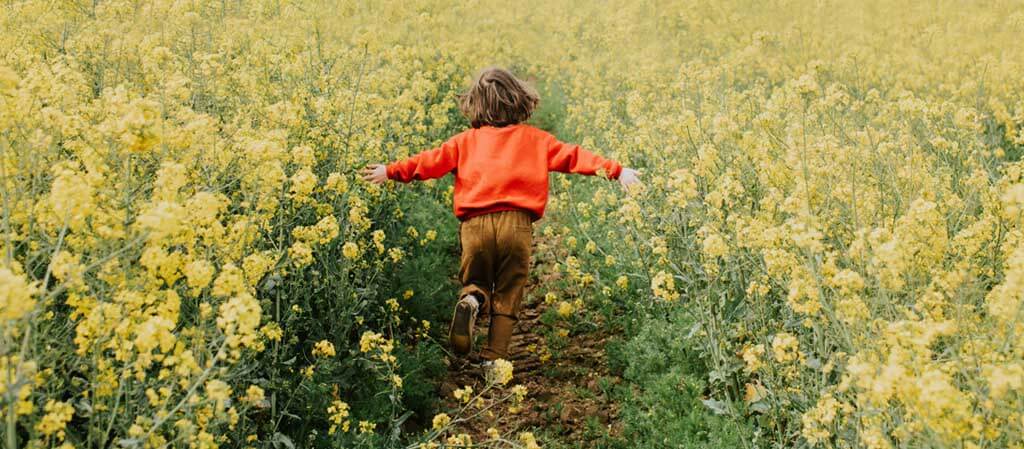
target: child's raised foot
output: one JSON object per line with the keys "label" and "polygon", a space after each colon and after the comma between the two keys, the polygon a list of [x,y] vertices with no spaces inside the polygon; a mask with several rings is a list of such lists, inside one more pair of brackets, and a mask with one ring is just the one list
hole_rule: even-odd
{"label": "child's raised foot", "polygon": [[474,325],[480,304],[479,300],[474,295],[470,294],[462,297],[455,307],[449,333],[450,344],[454,352],[459,355],[465,355],[469,353],[472,348]]}

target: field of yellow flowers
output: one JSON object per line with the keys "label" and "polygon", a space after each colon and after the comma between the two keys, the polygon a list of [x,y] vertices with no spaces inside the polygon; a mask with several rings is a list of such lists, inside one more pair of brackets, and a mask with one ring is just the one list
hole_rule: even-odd
{"label": "field of yellow flowers", "polygon": [[[1015,0],[902,2],[781,0],[548,2],[332,1],[313,0],[127,1],[22,0],[0,4],[0,433],[5,448],[464,447],[473,443],[449,430],[466,415],[509,407],[529,393],[508,385],[515,367],[505,366],[483,391],[459,389],[460,410],[439,410],[434,385],[444,374],[444,318],[452,306],[455,241],[450,181],[381,188],[358,181],[356,169],[427,149],[466,126],[454,98],[478,68],[501,64],[537,84],[543,95],[538,124],[644,172],[644,188],[624,195],[613,183],[553,177],[551,214],[538,229],[548,250],[561,250],[560,284],[549,293],[561,316],[603,316],[622,333],[618,359],[632,393],[622,396],[625,440],[606,442],[609,447],[1023,448],[1024,436],[1024,162],[1024,3]],[[531,428],[491,432],[485,447],[538,447]]]}

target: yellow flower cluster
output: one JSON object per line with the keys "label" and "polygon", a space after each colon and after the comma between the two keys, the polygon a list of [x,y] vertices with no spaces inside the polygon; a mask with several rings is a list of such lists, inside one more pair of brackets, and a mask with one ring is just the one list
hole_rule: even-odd
{"label": "yellow flower cluster", "polygon": [[[235,445],[228,434],[263,436],[245,413],[265,413],[263,403],[275,393],[254,385],[250,373],[283,370],[268,360],[288,360],[300,351],[294,331],[322,318],[314,305],[297,301],[330,276],[334,306],[357,304],[356,286],[364,287],[438,237],[436,230],[397,236],[389,229],[400,194],[356,181],[356,168],[431,147],[453,132],[453,99],[464,75],[480,63],[470,54],[439,58],[438,46],[422,42],[402,24],[425,25],[419,13],[397,18],[380,13],[400,4],[382,4],[365,10],[313,0],[281,5],[258,1],[243,8],[159,0],[137,4],[118,0],[86,6],[31,0],[0,7],[0,47],[12,49],[0,58],[0,246],[0,367],[6,374],[0,385],[18,419],[14,446],[60,446],[57,435],[67,425],[68,442],[139,447]],[[357,343],[332,340],[336,346],[319,342],[313,352],[322,360],[346,353]],[[395,369],[396,341],[377,341],[373,358]],[[89,417],[67,421],[64,404],[80,405]],[[402,378],[390,372],[387,384],[401,389]],[[317,11],[337,10],[326,23]],[[308,368],[289,371],[298,379]],[[288,384],[280,378],[261,386]]]}
{"label": "yellow flower cluster", "polygon": [[40,433],[46,436],[55,435],[59,441],[65,439],[65,426],[71,419],[74,413],[74,408],[68,403],[51,400],[49,400],[44,407],[45,414],[41,420],[37,423],[36,428]]}
{"label": "yellow flower cluster", "polygon": [[332,357],[336,354],[334,345],[330,342],[326,340],[321,340],[316,343],[312,351],[312,355],[315,357]]}
{"label": "yellow flower cluster", "polygon": [[468,403],[472,399],[473,395],[473,388],[467,385],[463,388],[457,389],[453,392],[453,397],[463,403]]}
{"label": "yellow flower cluster", "polygon": [[447,427],[451,423],[451,419],[449,415],[445,413],[440,413],[435,415],[432,421],[432,425],[433,429],[437,431],[441,431]]}
{"label": "yellow flower cluster", "polygon": [[348,432],[350,427],[349,414],[349,407],[347,403],[336,399],[328,408],[327,411],[331,425],[328,433],[333,434],[340,428],[343,433]]}
{"label": "yellow flower cluster", "polygon": [[[588,56],[587,63],[602,69],[592,74],[547,72],[569,92],[564,126],[587,145],[626,164],[644,167],[645,186],[623,195],[608,183],[552,183],[552,222],[543,231],[572,286],[589,274],[597,283],[579,295],[631,299],[636,283],[646,298],[636,308],[681,307],[699,321],[691,336],[709,358],[710,384],[715,398],[735,401],[780,427],[759,428],[778,446],[869,447],[1022,447],[1024,403],[1018,394],[1024,357],[1024,294],[1024,163],[1024,102],[1019,95],[1024,76],[1016,62],[1024,53],[1015,34],[1024,31],[1024,16],[1013,2],[996,1],[966,13],[957,2],[941,1],[927,5],[876,1],[823,4],[800,0],[786,3],[701,2],[663,7],[676,12],[673,31],[605,23],[599,14],[586,36],[628,50]],[[731,383],[717,380],[722,373],[739,376],[755,394],[737,394]],[[602,252],[614,255],[613,269]]]}
{"label": "yellow flower cluster", "polygon": [[250,385],[246,391],[246,395],[242,398],[246,402],[255,405],[261,405],[265,398],[265,391],[260,387],[256,385]]}
{"label": "yellow flower cluster", "polygon": [[541,449],[541,446],[537,443],[536,438],[531,432],[523,432],[519,434],[519,442],[527,449]]}
{"label": "yellow flower cluster", "polygon": [[513,366],[511,362],[503,359],[498,359],[493,362],[493,366],[488,370],[487,374],[488,380],[496,383],[500,385],[505,385],[513,379]]}
{"label": "yellow flower cluster", "polygon": [[36,284],[28,282],[23,274],[18,274],[9,267],[0,266],[0,320],[7,321],[20,319],[33,310],[35,305],[34,297],[38,291]]}

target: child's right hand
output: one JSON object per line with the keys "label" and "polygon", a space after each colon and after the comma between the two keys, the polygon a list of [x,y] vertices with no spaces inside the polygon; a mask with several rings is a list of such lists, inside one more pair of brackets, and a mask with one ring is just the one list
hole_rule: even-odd
{"label": "child's right hand", "polygon": [[380,164],[371,164],[366,167],[360,172],[363,180],[377,184],[382,184],[388,180],[386,165]]}
{"label": "child's right hand", "polygon": [[629,168],[623,168],[620,174],[618,179],[621,185],[625,188],[629,189],[630,187],[641,183],[639,178],[642,174],[636,170]]}

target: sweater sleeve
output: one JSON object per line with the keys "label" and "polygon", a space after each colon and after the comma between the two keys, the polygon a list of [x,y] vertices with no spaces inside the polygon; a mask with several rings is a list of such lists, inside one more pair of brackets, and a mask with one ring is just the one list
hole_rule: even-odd
{"label": "sweater sleeve", "polygon": [[458,145],[458,136],[454,136],[437,148],[419,153],[404,160],[393,162],[387,166],[387,175],[389,179],[401,182],[409,182],[415,180],[425,180],[443,177],[457,167],[459,150]]}
{"label": "sweater sleeve", "polygon": [[623,167],[616,161],[604,158],[588,151],[575,144],[564,143],[549,135],[548,140],[548,166],[550,171],[590,175],[595,175],[602,170],[609,179],[618,179]]}

